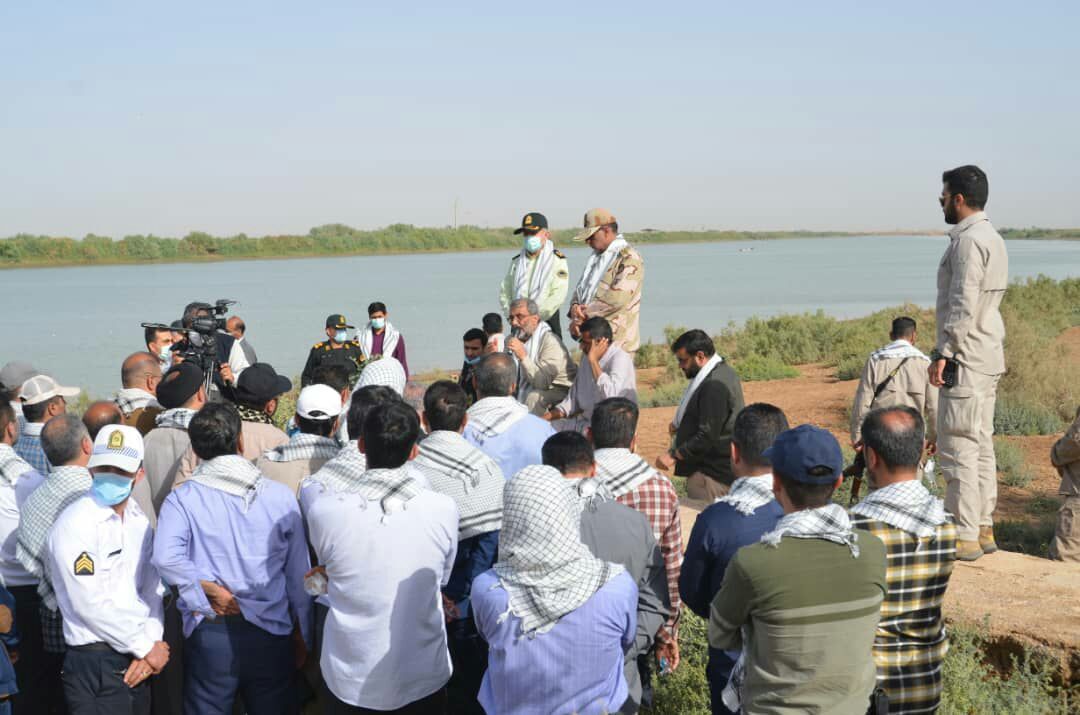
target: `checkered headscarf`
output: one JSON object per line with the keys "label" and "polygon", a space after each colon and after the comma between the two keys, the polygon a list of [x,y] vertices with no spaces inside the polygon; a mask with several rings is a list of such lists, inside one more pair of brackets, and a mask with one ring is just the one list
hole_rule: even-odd
{"label": "checkered headscarf", "polygon": [[224,455],[200,463],[192,474],[190,480],[235,496],[241,497],[245,504],[245,510],[256,497],[262,480],[262,474],[252,463],[240,455]]}
{"label": "checkered headscarf", "polygon": [[366,455],[359,450],[358,440],[351,440],[331,459],[305,481],[317,482],[325,489],[342,493],[348,493],[352,491],[367,469],[366,464]]}
{"label": "checkered headscarf", "polygon": [[636,489],[655,474],[654,469],[642,458],[628,449],[622,448],[602,448],[595,451],[595,459],[597,470],[597,477],[603,481],[614,498],[618,498]]}
{"label": "checkered headscarf", "polygon": [[467,410],[468,422],[476,435],[484,440],[499,436],[528,414],[528,409],[513,397],[487,397],[478,401]]}
{"label": "checkered headscarf", "polygon": [[274,462],[287,462],[303,460],[320,459],[328,460],[336,456],[340,450],[340,446],[334,438],[311,434],[297,433],[292,436],[287,443],[265,452],[263,456]]}
{"label": "checkered headscarf", "polygon": [[11,446],[5,443],[0,443],[0,482],[12,487],[14,487],[18,479],[25,473],[33,470],[33,467],[25,460],[17,454]]}
{"label": "checkered headscarf", "polygon": [[403,394],[407,380],[405,370],[398,360],[385,354],[382,358],[368,360],[362,371],[353,392],[363,387],[375,385],[391,387],[399,396]]}
{"label": "checkered headscarf", "polygon": [[183,407],[168,409],[158,414],[155,419],[155,426],[161,428],[173,428],[186,431],[189,427],[190,423],[197,411]]}
{"label": "checkered headscarf", "polygon": [[829,504],[820,508],[802,510],[788,514],[781,518],[774,530],[763,535],[761,542],[773,547],[778,547],[783,537],[810,539],[821,539],[848,546],[854,558],[859,557],[858,537],[852,527],[847,512],[838,504]]}
{"label": "checkered headscarf", "polygon": [[467,538],[499,529],[501,524],[505,480],[499,467],[492,459],[470,444],[459,433],[437,429],[419,444],[419,454],[413,463],[428,479],[433,489],[454,498],[459,510],[459,542]]}
{"label": "checkered headscarf", "polygon": [[747,516],[751,515],[759,508],[773,501],[775,497],[772,487],[773,481],[773,476],[769,474],[750,477],[745,477],[737,479],[732,483],[730,491],[726,496],[716,499],[716,503],[727,503],[734,507],[737,512]]}
{"label": "checkered headscarf", "polygon": [[938,526],[944,523],[947,519],[943,501],[933,496],[920,481],[916,479],[892,484],[870,492],[865,498],[851,509],[852,513],[882,522],[920,538],[926,538],[935,534]]}
{"label": "checkered headscarf", "polygon": [[581,507],[576,493],[558,471],[551,467],[535,465],[527,467],[516,474],[505,486],[503,524],[499,541],[499,560],[494,567],[500,586],[509,593],[509,609],[499,619],[503,620],[512,614],[521,619],[521,634],[530,637],[549,631],[561,617],[579,608],[612,578],[624,570],[622,566],[602,561],[593,556],[581,539]]}

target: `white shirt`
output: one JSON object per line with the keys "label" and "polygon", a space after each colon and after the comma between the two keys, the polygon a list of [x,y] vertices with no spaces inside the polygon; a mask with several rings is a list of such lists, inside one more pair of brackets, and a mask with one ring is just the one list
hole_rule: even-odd
{"label": "white shirt", "polygon": [[63,511],[50,532],[47,548],[49,573],[63,619],[64,640],[70,646],[103,642],[119,652],[143,658],[163,635],[163,588],[157,571],[151,563],[153,535],[146,517],[132,499],[127,500],[122,519],[111,507],[103,505],[90,493],[79,498]]}
{"label": "white shirt", "polygon": [[34,469],[20,475],[13,488],[5,483],[0,483],[0,579],[5,587],[32,585],[38,584],[38,579],[25,569],[16,557],[17,540],[20,514],[24,503],[32,491],[44,481],[44,477]]}
{"label": "white shirt", "polygon": [[235,339],[230,349],[228,361],[234,380],[238,380],[240,375],[250,364],[244,351],[240,341]]}
{"label": "white shirt", "polygon": [[309,504],[307,512],[308,533],[319,563],[327,568],[330,611],[326,621],[320,666],[325,682],[333,694],[347,704],[377,710],[394,710],[433,694],[447,683],[451,673],[440,587],[448,582],[456,555],[459,511],[451,497],[425,490],[385,518],[378,502],[370,502],[360,495],[327,492]]}

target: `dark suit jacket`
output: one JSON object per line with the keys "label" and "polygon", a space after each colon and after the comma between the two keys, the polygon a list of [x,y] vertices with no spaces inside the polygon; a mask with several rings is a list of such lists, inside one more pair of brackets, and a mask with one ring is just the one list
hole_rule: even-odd
{"label": "dark suit jacket", "polygon": [[701,472],[726,484],[731,484],[734,480],[730,460],[730,441],[735,417],[744,405],[741,383],[733,368],[725,361],[716,367],[702,383],[692,397],[676,434],[675,448],[683,458],[676,462],[675,474],[679,476],[689,476],[696,472]]}

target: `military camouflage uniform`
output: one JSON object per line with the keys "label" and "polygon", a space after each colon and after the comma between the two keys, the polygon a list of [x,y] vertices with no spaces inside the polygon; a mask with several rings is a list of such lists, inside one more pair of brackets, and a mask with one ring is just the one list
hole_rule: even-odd
{"label": "military camouflage uniform", "polygon": [[644,272],[643,259],[636,249],[628,245],[621,250],[602,278],[593,300],[584,307],[588,317],[605,317],[611,325],[613,333],[613,343],[632,356],[640,346],[640,311]]}
{"label": "military camouflage uniform", "polygon": [[342,365],[349,370],[350,384],[354,384],[365,361],[364,355],[359,343],[355,340],[345,343],[341,348],[335,348],[331,345],[331,341],[327,340],[315,344],[311,349],[301,377],[301,386],[305,387],[311,384],[313,377],[314,370],[323,365]]}

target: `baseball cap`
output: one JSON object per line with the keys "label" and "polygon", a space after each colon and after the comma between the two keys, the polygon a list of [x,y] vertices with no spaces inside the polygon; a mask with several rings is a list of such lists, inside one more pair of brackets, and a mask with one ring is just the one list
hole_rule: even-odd
{"label": "baseball cap", "polygon": [[301,418],[313,420],[328,420],[340,415],[342,410],[341,394],[325,384],[316,384],[303,388],[300,392],[296,404],[296,414]]}
{"label": "baseball cap", "polygon": [[21,391],[19,396],[23,403],[30,405],[37,404],[53,398],[60,395],[65,398],[78,396],[81,392],[81,388],[75,387],[68,387],[60,385],[51,377],[47,375],[37,375],[28,379],[22,384]]}
{"label": "baseball cap", "polygon": [[235,391],[236,400],[244,405],[261,406],[282,394],[292,389],[291,380],[277,373],[270,364],[258,362],[248,367],[240,374]]}
{"label": "baseball cap", "polygon": [[347,324],[345,316],[340,314],[332,314],[326,318],[325,327],[339,329],[354,329],[356,326]]}
{"label": "baseball cap", "polygon": [[[803,424],[778,435],[772,445],[761,453],[770,460],[773,472],[789,479],[806,484],[819,485],[831,484],[840,476],[843,469],[843,457],[840,446],[835,437],[827,431],[808,424]],[[822,476],[813,476],[808,473],[816,467],[827,467],[830,473]]]}
{"label": "baseball cap", "polygon": [[523,217],[521,227],[514,231],[514,235],[525,233],[531,234],[548,228],[548,223],[546,218],[543,214],[532,212],[527,214]]}
{"label": "baseball cap", "polygon": [[585,241],[593,235],[603,226],[617,223],[615,216],[608,210],[601,208],[596,208],[588,211],[584,217],[584,230],[576,235],[573,239],[575,241]]}
{"label": "baseball cap", "polygon": [[161,406],[167,409],[179,408],[192,397],[203,383],[204,379],[203,371],[194,362],[184,362],[173,366],[166,372],[156,390],[156,395]]}
{"label": "baseball cap", "polygon": [[93,451],[87,465],[90,468],[105,466],[113,466],[125,472],[134,472],[138,470],[143,460],[144,454],[144,440],[136,428],[124,425],[106,425],[98,434],[94,442]]}
{"label": "baseball cap", "polygon": [[30,363],[22,361],[11,361],[4,365],[0,370],[0,389],[9,390],[20,388],[25,381],[32,377],[43,373],[32,366]]}

